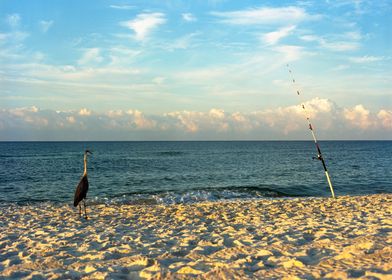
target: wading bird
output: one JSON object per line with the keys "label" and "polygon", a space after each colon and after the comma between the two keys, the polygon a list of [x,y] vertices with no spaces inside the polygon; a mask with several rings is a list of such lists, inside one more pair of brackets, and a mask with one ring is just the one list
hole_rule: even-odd
{"label": "wading bird", "polygon": [[88,150],[87,149],[84,153],[84,172],[82,177],[75,191],[74,202],[74,207],[77,207],[79,204],[79,213],[80,217],[82,215],[81,202],[83,200],[84,209],[85,213],[85,218],[87,219],[86,205],[85,201],[89,186],[87,175],[87,156],[92,153]]}

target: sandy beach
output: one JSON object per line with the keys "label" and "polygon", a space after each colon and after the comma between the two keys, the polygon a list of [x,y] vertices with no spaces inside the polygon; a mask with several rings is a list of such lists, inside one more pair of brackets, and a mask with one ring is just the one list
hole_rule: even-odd
{"label": "sandy beach", "polygon": [[0,218],[0,279],[7,279],[161,279],[285,279],[316,279],[320,278],[339,279],[351,278],[372,279],[392,279],[392,194],[340,197],[336,200],[327,198],[266,199],[167,205],[90,205],[88,221],[79,217],[76,209],[67,205],[46,204],[2,207]]}

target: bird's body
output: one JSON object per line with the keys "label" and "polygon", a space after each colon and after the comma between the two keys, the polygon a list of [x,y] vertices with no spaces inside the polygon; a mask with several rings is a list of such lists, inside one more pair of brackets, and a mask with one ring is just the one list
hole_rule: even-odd
{"label": "bird's body", "polygon": [[74,200],[74,207],[77,207],[79,204],[79,214],[81,217],[81,202],[83,201],[85,213],[85,218],[87,219],[86,205],[85,201],[87,194],[89,186],[87,175],[87,155],[92,153],[90,151],[86,150],[84,154],[84,172],[82,177],[75,191]]}

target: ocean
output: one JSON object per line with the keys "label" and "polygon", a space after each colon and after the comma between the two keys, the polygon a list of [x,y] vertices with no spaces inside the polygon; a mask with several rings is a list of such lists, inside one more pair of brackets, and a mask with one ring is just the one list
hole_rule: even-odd
{"label": "ocean", "polygon": [[[329,197],[330,193],[321,162],[316,159],[316,151],[313,141],[214,141],[188,142],[0,142],[0,203],[28,204],[46,202],[72,204],[75,189],[83,172],[83,153],[86,148],[94,153],[88,158],[88,177],[90,185],[87,197],[89,203],[169,204],[232,199],[248,199],[267,198],[276,199],[296,197]],[[319,141],[329,171],[336,195],[360,195],[392,192],[392,141]]]}

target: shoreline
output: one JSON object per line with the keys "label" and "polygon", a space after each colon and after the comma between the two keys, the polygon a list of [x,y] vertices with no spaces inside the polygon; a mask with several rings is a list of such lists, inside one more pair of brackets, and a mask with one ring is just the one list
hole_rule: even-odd
{"label": "shoreline", "polygon": [[315,198],[265,199],[238,200],[161,205],[98,204],[88,207],[89,220],[77,216],[77,209],[69,206],[46,203],[33,205],[1,207],[0,220],[0,277],[11,278],[35,277],[39,278],[103,279],[107,277],[111,279],[147,279],[153,277],[168,279],[187,279],[191,278],[212,279],[251,279],[270,278],[277,279],[297,277],[301,279],[367,277],[375,279],[386,279],[391,276],[392,262],[392,193],[361,196],[341,196],[336,199],[320,197]]}

